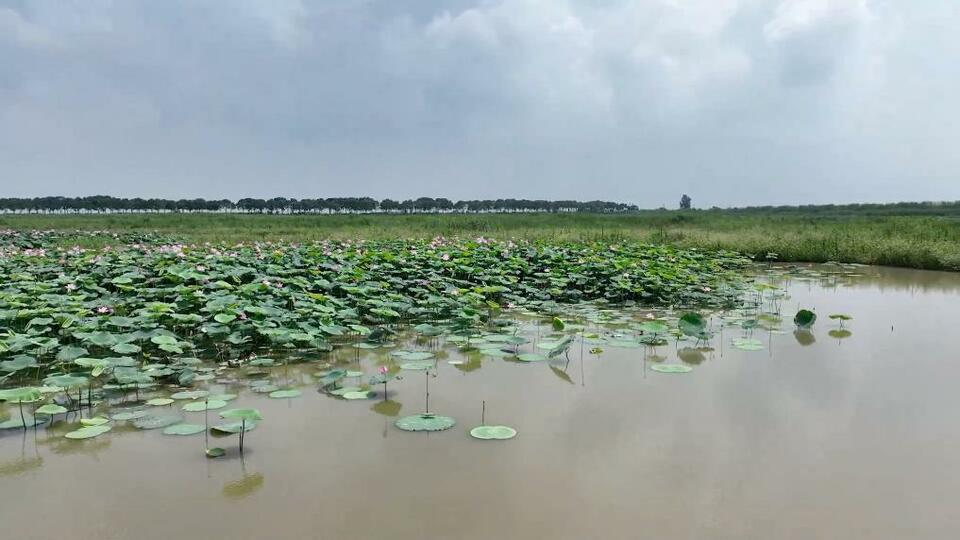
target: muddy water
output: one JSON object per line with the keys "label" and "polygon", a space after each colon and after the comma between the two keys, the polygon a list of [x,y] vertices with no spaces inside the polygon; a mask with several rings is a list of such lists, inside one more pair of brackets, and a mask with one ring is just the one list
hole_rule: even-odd
{"label": "muddy water", "polygon": [[[521,364],[492,358],[474,359],[469,371],[447,364],[455,352],[439,360],[438,377],[430,379],[430,409],[459,420],[452,430],[432,434],[403,432],[392,426],[395,419],[370,409],[377,401],[343,401],[326,396],[307,385],[300,399],[275,400],[245,391],[231,406],[257,406],[267,420],[247,436],[244,458],[236,456],[236,438],[217,440],[230,454],[214,461],[203,456],[203,436],[177,437],[122,428],[82,443],[62,439],[63,428],[0,432],[0,521],[3,538],[232,538],[370,538],[419,539],[556,538],[799,539],[822,538],[955,538],[960,532],[954,496],[960,487],[960,363],[954,344],[960,315],[960,275],[888,269],[860,269],[860,278],[790,280],[784,314],[807,305],[822,315],[810,336],[794,336],[788,320],[782,334],[753,330],[766,347],[761,351],[740,351],[730,344],[745,331],[726,327],[690,374],[665,374],[652,371],[642,349],[607,348],[598,358],[573,349],[563,376],[543,363]],[[423,411],[425,375],[404,371],[404,379],[390,384],[391,400],[401,404],[400,416]],[[487,401],[487,422],[513,425],[520,435],[506,442],[471,440],[467,431],[480,422],[480,400]],[[850,338],[834,339],[827,332],[836,326],[823,315],[834,312],[851,313]],[[360,363],[369,374],[379,353],[364,351]],[[318,369],[300,367],[273,376],[295,378]],[[656,350],[670,362],[680,362],[672,344]]]}

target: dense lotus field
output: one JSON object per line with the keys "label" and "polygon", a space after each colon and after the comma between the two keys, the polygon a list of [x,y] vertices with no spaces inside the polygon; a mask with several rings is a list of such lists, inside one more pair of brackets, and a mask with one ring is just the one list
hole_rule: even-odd
{"label": "dense lotus field", "polygon": [[[198,359],[236,366],[256,362],[257,355],[329,351],[340,343],[375,346],[400,328],[414,326],[422,333],[476,335],[504,310],[548,313],[561,304],[587,302],[678,307],[724,308],[737,304],[743,296],[741,272],[748,260],[730,252],[706,252],[634,243],[600,244],[496,241],[487,239],[326,242],[304,245],[287,244],[183,245],[150,235],[125,238],[103,233],[82,233],[112,237],[118,245],[92,250],[66,247],[70,234],[51,232],[5,232],[0,235],[0,388],[90,389],[95,378],[101,388],[141,387],[158,384],[185,386],[210,378]],[[8,401],[30,401],[30,397],[10,395]]]}

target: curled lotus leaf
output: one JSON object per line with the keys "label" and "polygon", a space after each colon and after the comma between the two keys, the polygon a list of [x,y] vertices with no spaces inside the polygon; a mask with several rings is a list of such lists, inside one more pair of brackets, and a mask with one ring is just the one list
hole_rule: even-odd
{"label": "curled lotus leaf", "polygon": [[237,434],[243,431],[248,432],[253,430],[258,425],[258,421],[254,420],[248,420],[245,422],[241,421],[227,422],[215,425],[210,428],[212,432],[218,432],[222,434]]}
{"label": "curled lotus leaf", "polygon": [[796,314],[794,318],[794,323],[800,328],[810,328],[815,322],[817,317],[815,313],[812,311],[804,309],[800,309]]}

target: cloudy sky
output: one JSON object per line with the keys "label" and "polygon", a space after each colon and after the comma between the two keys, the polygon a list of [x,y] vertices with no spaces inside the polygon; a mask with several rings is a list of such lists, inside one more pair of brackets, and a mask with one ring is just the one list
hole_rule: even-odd
{"label": "cloudy sky", "polygon": [[871,201],[960,199],[960,4],[952,0],[255,0],[0,0],[0,196],[91,195],[177,197],[322,197],[335,196],[487,198],[610,199],[650,206],[674,206],[682,191],[692,194],[696,206]]}

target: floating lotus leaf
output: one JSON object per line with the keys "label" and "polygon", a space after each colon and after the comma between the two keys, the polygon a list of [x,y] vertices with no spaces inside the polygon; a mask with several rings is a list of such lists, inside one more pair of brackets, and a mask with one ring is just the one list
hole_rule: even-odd
{"label": "floating lotus leaf", "polygon": [[470,431],[470,435],[475,438],[485,440],[505,440],[510,439],[516,436],[517,432],[514,428],[506,426],[494,425],[496,426],[479,426],[474,428]]}
{"label": "floating lotus leaf", "polygon": [[364,374],[363,373],[362,371],[347,371],[346,374],[347,377],[360,377]]}
{"label": "floating lotus leaf", "polygon": [[828,335],[834,338],[839,339],[843,339],[848,338],[852,336],[852,332],[850,330],[842,329],[833,329],[828,332]]}
{"label": "floating lotus leaf", "polygon": [[205,410],[213,410],[222,408],[226,406],[228,402],[216,400],[206,399],[202,401],[195,401],[187,403],[181,409],[188,412],[201,412]]}
{"label": "floating lotus leaf", "polygon": [[352,400],[368,399],[374,396],[373,392],[365,391],[350,391],[342,394],[343,399]]}
{"label": "floating lotus leaf", "polygon": [[236,408],[220,412],[219,417],[226,419],[239,419],[248,421],[253,420],[258,421],[263,419],[261,414],[257,409],[251,408]]}
{"label": "floating lotus leaf", "polygon": [[400,364],[400,368],[404,370],[427,370],[431,369],[435,364],[431,361],[411,361],[409,362],[405,362]]}
{"label": "floating lotus leaf", "polygon": [[652,370],[663,373],[687,373],[693,370],[690,366],[675,364],[655,364],[651,366]]}
{"label": "floating lotus leaf", "polygon": [[38,366],[36,358],[29,356],[18,356],[10,360],[0,362],[0,370],[7,372],[15,372],[24,369]]}
{"label": "floating lotus leaf", "polygon": [[107,425],[95,425],[85,427],[66,433],[64,436],[69,439],[87,439],[101,435],[110,431],[111,427]]}
{"label": "floating lotus leaf", "polygon": [[146,401],[146,404],[152,406],[163,406],[171,404],[176,400],[169,398],[153,398]]}
{"label": "floating lotus leaf", "polygon": [[193,391],[182,391],[173,394],[169,397],[175,400],[191,400],[203,398],[207,397],[209,394],[209,392],[205,390],[195,390]]}
{"label": "floating lotus leaf", "polygon": [[34,387],[21,387],[12,389],[0,390],[0,401],[6,401],[12,403],[29,403],[38,401],[42,398],[42,394],[38,388]]}
{"label": "floating lotus leaf", "polygon": [[423,351],[396,351],[390,354],[407,361],[414,362],[428,360],[434,357],[434,353]]}
{"label": "floating lotus leaf", "polygon": [[764,347],[762,342],[758,340],[750,338],[738,338],[733,340],[733,346],[739,350],[750,351],[756,351],[763,350]]}
{"label": "floating lotus leaf", "polygon": [[168,435],[174,435],[185,436],[192,435],[203,432],[206,428],[202,425],[194,424],[182,423],[166,427],[163,431],[163,434]]}
{"label": "floating lotus leaf", "polygon": [[25,427],[31,427],[42,424],[47,420],[45,419],[39,419],[25,414],[22,420],[19,415],[6,421],[0,422],[0,430],[13,429],[21,429]]}
{"label": "floating lotus leaf", "polygon": [[228,422],[215,425],[210,428],[213,432],[219,432],[225,434],[237,434],[243,431],[248,432],[253,430],[258,425],[258,421],[254,420],[246,420],[245,425],[243,421]]}
{"label": "floating lotus leaf", "polygon": [[546,361],[548,358],[544,355],[539,354],[535,353],[524,353],[517,355],[517,359],[524,362],[535,362]]}
{"label": "floating lotus leaf", "polygon": [[265,385],[260,385],[251,387],[251,390],[258,393],[270,393],[280,390],[279,386],[272,384],[267,384]]}
{"label": "floating lotus leaf", "polygon": [[146,416],[150,413],[145,410],[137,410],[135,411],[127,411],[121,412],[111,415],[111,419],[115,421],[125,421],[134,420]]}
{"label": "floating lotus leaf", "polygon": [[358,392],[362,390],[359,386],[350,386],[348,387],[343,387],[335,389],[329,391],[329,394],[338,396],[342,396],[346,393],[351,392]]}
{"label": "floating lotus leaf", "polygon": [[302,394],[300,390],[292,389],[286,390],[279,390],[271,392],[269,395],[270,398],[278,399],[291,398],[296,398],[301,396]]}
{"label": "floating lotus leaf", "polygon": [[229,402],[237,398],[237,394],[227,393],[220,394],[210,395],[209,394],[208,399],[212,401],[214,400],[219,401],[225,401]]}
{"label": "floating lotus leaf", "polygon": [[85,426],[98,426],[106,424],[109,422],[109,419],[101,417],[93,417],[95,418],[80,419],[80,423]]}
{"label": "floating lotus leaf", "polygon": [[177,414],[148,414],[148,415],[138,418],[133,421],[133,425],[137,428],[146,430],[163,428],[166,427],[183,422],[183,417]]}
{"label": "floating lotus leaf", "polygon": [[35,410],[35,414],[49,415],[53,415],[60,414],[68,412],[68,409],[62,406],[55,404],[46,404],[39,407]]}
{"label": "floating lotus leaf", "polygon": [[57,386],[68,389],[70,388],[74,388],[88,384],[88,379],[87,377],[72,375],[57,375],[55,376],[50,376],[44,379],[44,384],[48,385]]}
{"label": "floating lotus leaf", "polygon": [[661,322],[657,321],[647,321],[649,322],[644,322],[639,325],[639,329],[643,332],[647,334],[665,334],[669,332],[669,327],[665,324]]}
{"label": "floating lotus leaf", "polygon": [[206,449],[205,453],[206,457],[211,458],[215,458],[224,456],[226,452],[223,448],[215,447]]}
{"label": "floating lotus leaf", "polygon": [[479,351],[481,355],[498,358],[503,358],[515,355],[513,352],[507,351],[497,348],[486,348]]}
{"label": "floating lotus leaf", "polygon": [[122,343],[112,346],[111,348],[112,351],[118,354],[135,354],[141,352],[141,347],[134,344],[128,343]]}
{"label": "floating lotus leaf", "polygon": [[257,366],[259,367],[272,366],[275,364],[275,360],[270,358],[257,358],[249,362],[249,366]]}
{"label": "floating lotus leaf", "polygon": [[395,424],[399,429],[407,431],[441,431],[449,429],[455,425],[455,420],[450,417],[431,414],[421,414],[403,417],[397,420]]}

